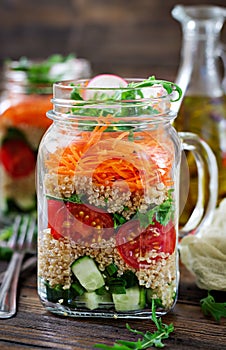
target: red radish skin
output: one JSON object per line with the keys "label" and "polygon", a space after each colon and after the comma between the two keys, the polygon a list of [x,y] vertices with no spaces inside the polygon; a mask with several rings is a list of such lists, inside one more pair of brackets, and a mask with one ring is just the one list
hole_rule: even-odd
{"label": "red radish skin", "polygon": [[[111,96],[115,93],[111,89],[123,88],[127,87],[128,83],[124,79],[119,76],[111,74],[100,74],[91,79],[88,84],[84,92],[83,98],[86,100],[92,99],[94,96],[98,96],[98,94],[102,95],[103,93],[109,95],[107,96]],[[100,89],[99,91],[98,93],[98,89]]]}

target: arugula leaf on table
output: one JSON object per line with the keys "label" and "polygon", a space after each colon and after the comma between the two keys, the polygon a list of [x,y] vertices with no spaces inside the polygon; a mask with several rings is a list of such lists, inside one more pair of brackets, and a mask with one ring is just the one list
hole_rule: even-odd
{"label": "arugula leaf on table", "polygon": [[211,315],[215,320],[219,322],[222,317],[226,317],[226,302],[220,303],[221,302],[216,302],[214,298],[210,293],[208,290],[208,296],[200,300],[201,306],[201,308],[205,316]]}
{"label": "arugula leaf on table", "polygon": [[133,341],[117,340],[112,347],[104,344],[95,344],[94,347],[96,348],[108,350],[108,349],[123,350],[131,350],[131,349],[135,350],[148,349],[151,347],[162,348],[165,346],[162,340],[169,338],[170,333],[174,332],[174,328],[173,324],[166,325],[162,322],[161,318],[157,318],[156,313],[155,302],[156,301],[152,300],[152,318],[151,318],[155,325],[157,329],[156,331],[152,333],[148,331],[146,333],[133,329],[126,323],[126,328],[131,332],[137,335],[141,336],[137,341]]}

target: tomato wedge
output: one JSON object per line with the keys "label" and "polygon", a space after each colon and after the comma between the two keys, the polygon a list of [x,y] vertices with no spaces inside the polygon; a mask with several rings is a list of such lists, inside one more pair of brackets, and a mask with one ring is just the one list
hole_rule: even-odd
{"label": "tomato wedge", "polygon": [[158,260],[160,257],[158,254],[162,252],[171,254],[174,252],[176,243],[176,231],[171,221],[165,226],[161,225],[161,224],[154,220],[154,224],[149,225],[147,228],[141,228],[139,220],[131,220],[122,226],[119,230],[116,237],[116,242],[118,251],[123,260],[130,266],[137,269],[142,266],[148,265],[148,261],[146,260],[149,256],[149,252],[153,251],[157,253],[156,257],[150,257],[150,259]]}
{"label": "tomato wedge", "polygon": [[13,178],[21,178],[27,176],[35,170],[36,160],[34,152],[24,140],[14,139],[9,139],[4,142],[0,150],[0,161],[4,168],[7,173]]}
{"label": "tomato wedge", "polygon": [[57,239],[64,237],[69,237],[76,241],[76,240],[80,239],[90,243],[99,241],[103,238],[108,240],[112,235],[114,231],[114,223],[111,215],[107,213],[101,209],[88,205],[78,203],[68,202],[60,201],[62,200],[48,199],[48,227],[51,228],[51,232],[54,238]]}

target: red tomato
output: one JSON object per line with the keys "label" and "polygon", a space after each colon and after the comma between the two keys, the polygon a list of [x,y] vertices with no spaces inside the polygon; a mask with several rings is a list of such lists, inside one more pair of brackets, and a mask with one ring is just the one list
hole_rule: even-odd
{"label": "red tomato", "polygon": [[94,242],[98,242],[101,238],[108,239],[113,235],[114,229],[114,223],[111,215],[98,208],[88,205],[76,203],[68,202],[64,202],[59,200],[49,199],[48,202],[48,225],[51,229],[51,232],[54,238],[58,239],[61,237],[69,237],[76,241],[76,240],[81,239],[89,243]]}
{"label": "red tomato", "polygon": [[14,140],[8,140],[4,142],[0,150],[0,161],[8,174],[13,178],[21,178],[27,176],[35,170],[36,158],[34,153],[32,149],[28,145],[24,140]]}
{"label": "red tomato", "polygon": [[[116,239],[117,248],[123,260],[130,266],[137,269],[141,266],[148,265],[148,262],[146,261],[148,253],[154,250],[157,254],[162,252],[172,254],[174,251],[176,243],[176,232],[172,222],[164,226],[154,220],[154,224],[149,225],[147,228],[141,228],[139,220],[132,220],[123,225],[119,230],[117,234]],[[159,259],[159,255],[155,258],[150,259]],[[139,263],[139,258],[144,258]]]}

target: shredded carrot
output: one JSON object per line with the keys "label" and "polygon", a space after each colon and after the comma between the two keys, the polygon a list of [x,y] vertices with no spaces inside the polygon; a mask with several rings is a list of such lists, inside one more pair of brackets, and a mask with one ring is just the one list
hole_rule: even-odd
{"label": "shredded carrot", "polygon": [[145,187],[155,183],[162,182],[168,186],[172,184],[171,170],[174,159],[173,146],[172,141],[166,139],[162,130],[158,130],[151,132],[142,131],[138,133],[134,133],[134,141],[128,141],[129,131],[113,133],[106,131],[107,125],[101,126],[98,124],[92,132],[84,132],[80,134],[81,138],[79,142],[73,142],[63,149],[59,149],[54,153],[49,155],[46,165],[49,170],[60,175],[70,175],[91,177],[96,186],[113,186],[115,182],[122,186],[128,186],[131,191],[144,191]]}

